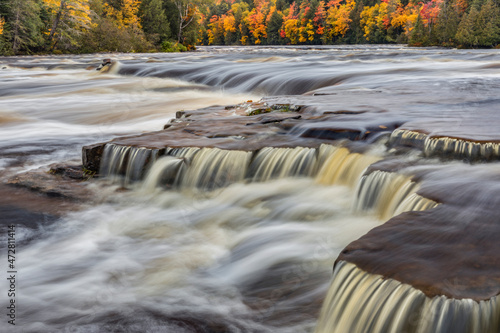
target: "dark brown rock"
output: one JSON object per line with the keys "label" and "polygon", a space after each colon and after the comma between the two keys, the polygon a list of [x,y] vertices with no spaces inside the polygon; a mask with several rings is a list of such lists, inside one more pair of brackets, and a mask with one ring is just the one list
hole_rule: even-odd
{"label": "dark brown rock", "polygon": [[92,196],[91,191],[87,189],[85,182],[83,181],[86,177],[83,173],[71,168],[55,167],[54,171],[48,170],[43,168],[19,174],[9,179],[7,184],[14,186],[22,187],[47,196],[49,197],[62,198],[75,201],[88,201]]}
{"label": "dark brown rock", "polygon": [[84,167],[91,172],[98,172],[100,167],[101,159],[104,149],[105,143],[98,143],[82,147],[82,162]]}
{"label": "dark brown rock", "polygon": [[[422,291],[429,297],[441,295],[457,299],[469,298],[479,301],[489,299],[500,294],[500,224],[497,210],[500,205],[500,175],[488,165],[477,167],[463,165],[459,167],[441,166],[415,167],[416,176],[422,183],[419,194],[442,204],[435,208],[427,211],[405,213],[393,218],[350,244],[343,250],[338,259],[353,263],[363,270],[373,274],[378,274],[410,285]],[[460,183],[456,179],[456,174],[462,175]]]}

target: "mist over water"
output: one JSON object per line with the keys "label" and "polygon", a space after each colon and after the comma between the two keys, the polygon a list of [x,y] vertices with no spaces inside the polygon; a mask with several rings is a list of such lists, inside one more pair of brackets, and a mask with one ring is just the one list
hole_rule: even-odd
{"label": "mist over water", "polygon": [[[254,176],[207,191],[196,187],[194,178],[204,170],[189,170],[182,187],[166,189],[147,182],[130,184],[128,191],[119,190],[120,184],[104,179],[89,185],[95,192],[97,203],[66,214],[57,221],[34,230],[19,226],[19,283],[18,332],[313,332],[331,279],[333,262],[344,247],[387,219],[405,197],[398,192],[401,197],[390,212],[386,207],[361,212],[357,189],[367,162],[352,160],[352,173],[331,175],[328,170],[310,169],[302,174],[272,170],[271,163],[256,167]],[[206,47],[189,54],[136,54],[18,57],[0,59],[0,157],[0,176],[3,181],[14,174],[59,162],[80,162],[82,145],[107,141],[115,137],[162,129],[177,111],[194,109],[215,105],[230,105],[274,95],[338,95],[328,110],[318,107],[318,111],[356,110],[374,111],[374,117],[387,116],[398,110],[401,121],[418,117],[438,121],[444,117],[433,112],[439,108],[456,119],[452,126],[459,128],[470,116],[495,104],[500,83],[499,50],[473,50],[419,49],[400,46],[344,46],[340,47],[248,47],[228,48]],[[94,70],[108,56],[119,62],[110,73],[100,73]],[[387,155],[383,147],[377,147],[373,162]],[[389,92],[393,98],[379,97],[380,91]],[[6,281],[1,280],[0,290],[6,290]],[[331,165],[342,165],[332,158]],[[366,202],[372,200],[365,190]]]}

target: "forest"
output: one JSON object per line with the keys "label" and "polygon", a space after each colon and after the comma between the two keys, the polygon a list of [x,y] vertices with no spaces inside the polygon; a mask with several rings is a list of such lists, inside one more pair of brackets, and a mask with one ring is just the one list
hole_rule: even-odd
{"label": "forest", "polygon": [[310,45],[379,43],[406,43],[413,46],[438,46],[467,48],[496,47],[500,44],[500,9],[496,0],[334,0],[328,1],[306,0],[124,0],[9,0],[0,2],[0,55],[56,53],[127,52],[155,52],[184,51],[192,49],[197,45]]}

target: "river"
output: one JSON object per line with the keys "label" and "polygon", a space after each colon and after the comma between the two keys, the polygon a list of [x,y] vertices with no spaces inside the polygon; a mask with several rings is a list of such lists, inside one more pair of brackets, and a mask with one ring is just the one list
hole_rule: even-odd
{"label": "river", "polygon": [[[18,267],[16,327],[9,326],[5,314],[0,317],[0,331],[8,332],[314,332],[332,277],[332,266],[342,249],[391,217],[396,209],[383,213],[360,209],[359,184],[364,168],[391,154],[382,141],[374,139],[369,149],[370,159],[355,161],[349,181],[325,185],[318,170],[296,177],[285,174],[233,182],[211,191],[188,187],[165,189],[143,182],[133,183],[125,190],[110,178],[91,180],[88,186],[93,194],[92,203],[79,203],[67,208],[50,207],[55,218],[23,225],[22,217],[16,216],[17,263]],[[53,163],[81,163],[82,146],[123,136],[162,129],[179,110],[191,110],[216,105],[232,105],[261,99],[329,96],[330,102],[311,106],[314,112],[348,110],[370,114],[370,120],[388,118],[399,123],[426,124],[434,129],[456,133],[476,126],[477,118],[488,116],[499,102],[500,66],[498,50],[463,50],[372,45],[367,46],[297,47],[202,47],[197,52],[177,54],[120,54],[10,57],[0,59],[0,175],[2,182],[27,171],[46,168]],[[397,158],[406,161],[419,161],[436,169],[444,163],[409,150]],[[95,71],[104,57],[119,62],[107,73]],[[5,232],[0,240],[2,249],[2,271],[7,271],[6,247],[7,237]],[[2,306],[7,305],[7,283],[3,277],[0,287]],[[1,211],[9,217],[11,201],[0,201]],[[446,162],[450,168],[463,168],[459,162]],[[485,126],[483,134],[494,133],[496,129]],[[294,130],[297,136],[307,129],[299,127]],[[490,166],[480,166],[489,172],[496,173]]]}

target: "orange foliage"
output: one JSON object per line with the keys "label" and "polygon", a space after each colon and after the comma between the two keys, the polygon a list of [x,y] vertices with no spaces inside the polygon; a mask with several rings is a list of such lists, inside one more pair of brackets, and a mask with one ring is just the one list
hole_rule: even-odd
{"label": "orange foliage", "polygon": [[[223,2],[231,4],[231,8],[226,14],[211,19],[207,25],[207,32],[209,43],[214,43],[224,36],[238,31],[242,34],[240,41],[243,45],[250,43],[261,44],[267,37],[267,27],[274,12],[278,12],[283,19],[283,23],[279,32],[279,37],[285,39],[287,43],[293,44],[306,43],[322,40],[327,43],[333,42],[346,36],[351,28],[352,22],[352,12],[356,6],[356,0],[320,0],[315,8],[310,1],[293,2],[288,8],[279,11],[276,6],[276,0],[254,0],[254,8],[250,11],[247,3],[233,0],[217,0],[218,4]],[[407,5],[403,5],[401,0],[381,0],[373,6],[364,6],[360,14],[360,26],[367,40],[379,40],[389,29],[394,28],[397,34],[403,33],[408,36],[416,23],[417,17],[421,16],[424,25],[435,24],[438,18],[441,6],[444,0],[426,0],[426,3],[410,1]],[[457,0],[456,5],[458,12],[463,12],[467,7],[467,0]]]}

